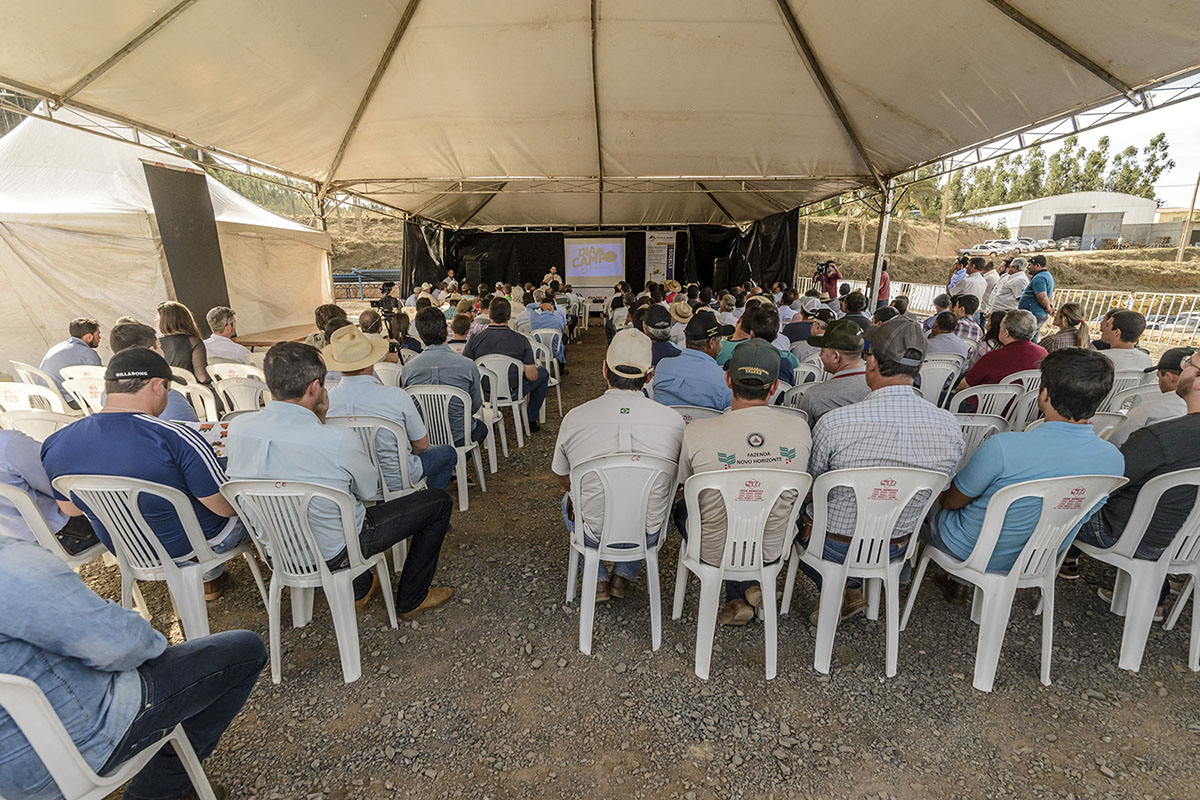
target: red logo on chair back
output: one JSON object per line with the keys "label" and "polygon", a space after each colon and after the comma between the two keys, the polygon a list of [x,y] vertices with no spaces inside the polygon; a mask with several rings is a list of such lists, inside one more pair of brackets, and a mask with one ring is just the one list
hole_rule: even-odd
{"label": "red logo on chair back", "polygon": [[891,501],[896,501],[898,496],[897,481],[893,479],[888,478],[880,481],[879,485],[873,489],[867,500]]}
{"label": "red logo on chair back", "polygon": [[1068,495],[1061,498],[1059,503],[1055,507],[1056,510],[1081,510],[1083,502],[1086,497],[1087,492],[1085,487],[1080,486],[1072,489]]}
{"label": "red logo on chair back", "polygon": [[285,488],[287,485],[287,481],[276,481],[273,488]]}
{"label": "red logo on chair back", "polygon": [[751,479],[744,482],[744,488],[740,489],[737,498],[737,502],[763,502],[763,492],[761,488],[761,482]]}

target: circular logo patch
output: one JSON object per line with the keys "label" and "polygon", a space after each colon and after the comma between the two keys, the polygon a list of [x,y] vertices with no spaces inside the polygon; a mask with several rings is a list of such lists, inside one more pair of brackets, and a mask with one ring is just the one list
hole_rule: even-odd
{"label": "circular logo patch", "polygon": [[762,447],[765,443],[765,439],[762,434],[756,432],[750,434],[747,438],[747,444],[752,448],[757,449]]}

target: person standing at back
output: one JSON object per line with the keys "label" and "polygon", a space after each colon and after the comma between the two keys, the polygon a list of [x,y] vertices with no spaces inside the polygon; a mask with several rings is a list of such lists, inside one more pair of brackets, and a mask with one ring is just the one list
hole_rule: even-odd
{"label": "person standing at back", "polygon": [[983,298],[987,290],[987,283],[982,274],[986,261],[981,257],[971,257],[965,267],[966,275],[949,289],[949,294],[954,298],[966,294],[974,296],[978,301],[977,308],[982,305]]}
{"label": "person standing at back", "polygon": [[1040,338],[1040,330],[1053,309],[1052,299],[1054,288],[1054,279],[1048,270],[1045,256],[1038,254],[1028,260],[1030,278],[1018,303],[1018,308],[1028,311],[1034,315],[1037,322],[1038,334],[1034,336],[1034,343]]}
{"label": "person standing at back", "polygon": [[76,318],[69,325],[69,338],[49,349],[40,363],[40,369],[48,374],[56,382],[59,393],[66,398],[71,397],[63,387],[60,371],[63,367],[80,365],[95,366],[101,365],[101,360],[96,350],[101,342],[101,333],[99,323],[94,319]]}
{"label": "person standing at back", "polygon": [[986,315],[989,311],[994,293],[1001,279],[1001,275],[994,269],[994,263],[990,258],[984,262],[984,266],[981,275],[985,281],[986,285],[984,294],[981,300],[980,312]]}
{"label": "person standing at back", "polygon": [[1017,308],[1030,279],[1026,271],[1028,262],[1026,258],[1018,256],[1011,259],[1006,269],[1006,273],[997,284],[991,296],[990,313],[998,311],[1009,311]]}

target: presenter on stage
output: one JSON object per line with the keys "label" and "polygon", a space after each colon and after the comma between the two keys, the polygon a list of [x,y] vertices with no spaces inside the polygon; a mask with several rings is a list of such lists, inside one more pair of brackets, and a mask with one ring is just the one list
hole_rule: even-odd
{"label": "presenter on stage", "polygon": [[551,266],[546,274],[542,277],[542,285],[549,286],[552,282],[557,281],[561,284],[563,280],[562,276],[558,274],[556,266]]}

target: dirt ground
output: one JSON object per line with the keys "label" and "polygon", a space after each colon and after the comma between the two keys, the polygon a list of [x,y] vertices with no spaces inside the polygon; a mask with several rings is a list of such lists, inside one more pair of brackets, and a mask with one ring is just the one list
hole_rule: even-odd
{"label": "dirt ground", "polygon": [[[1094,593],[1113,573],[1091,561],[1079,581],[1059,582],[1052,686],[1038,683],[1040,627],[1032,594],[1024,592],[1015,605],[993,694],[970,687],[976,635],[967,606],[949,606],[927,581],[900,644],[898,676],[885,679],[883,622],[855,618],[839,628],[831,676],[812,669],[814,587],[800,579],[792,613],[780,622],[778,678],[764,680],[761,626],[718,630],[709,682],[692,673],[697,584],[689,584],[684,618],[669,620],[678,535],[673,531],[661,553],[664,612],[662,648],[651,651],[644,577],[630,597],[598,606],[593,655],[578,652],[578,604],[564,604],[568,550],[550,463],[560,415],[552,393],[546,426],[522,449],[512,448],[483,493],[472,488],[470,511],[455,512],[436,580],[457,590],[451,604],[392,631],[378,599],[359,615],[363,677],[343,685],[328,609],[318,596],[313,624],[294,631],[285,605],[281,685],[270,683],[269,668],[205,768],[237,798],[753,798],[1198,797],[1197,756],[1200,745],[1200,677],[1186,670],[1189,615],[1170,633],[1154,626],[1140,674],[1116,668],[1122,623]],[[233,589],[209,607],[213,631],[245,628],[267,636],[267,618],[244,562],[232,562]],[[601,393],[602,330],[594,326],[570,351],[563,403],[571,408]],[[158,628],[177,641],[180,631],[160,583],[144,589]],[[117,572],[93,564],[83,571],[90,585],[106,597],[118,598]]]}

